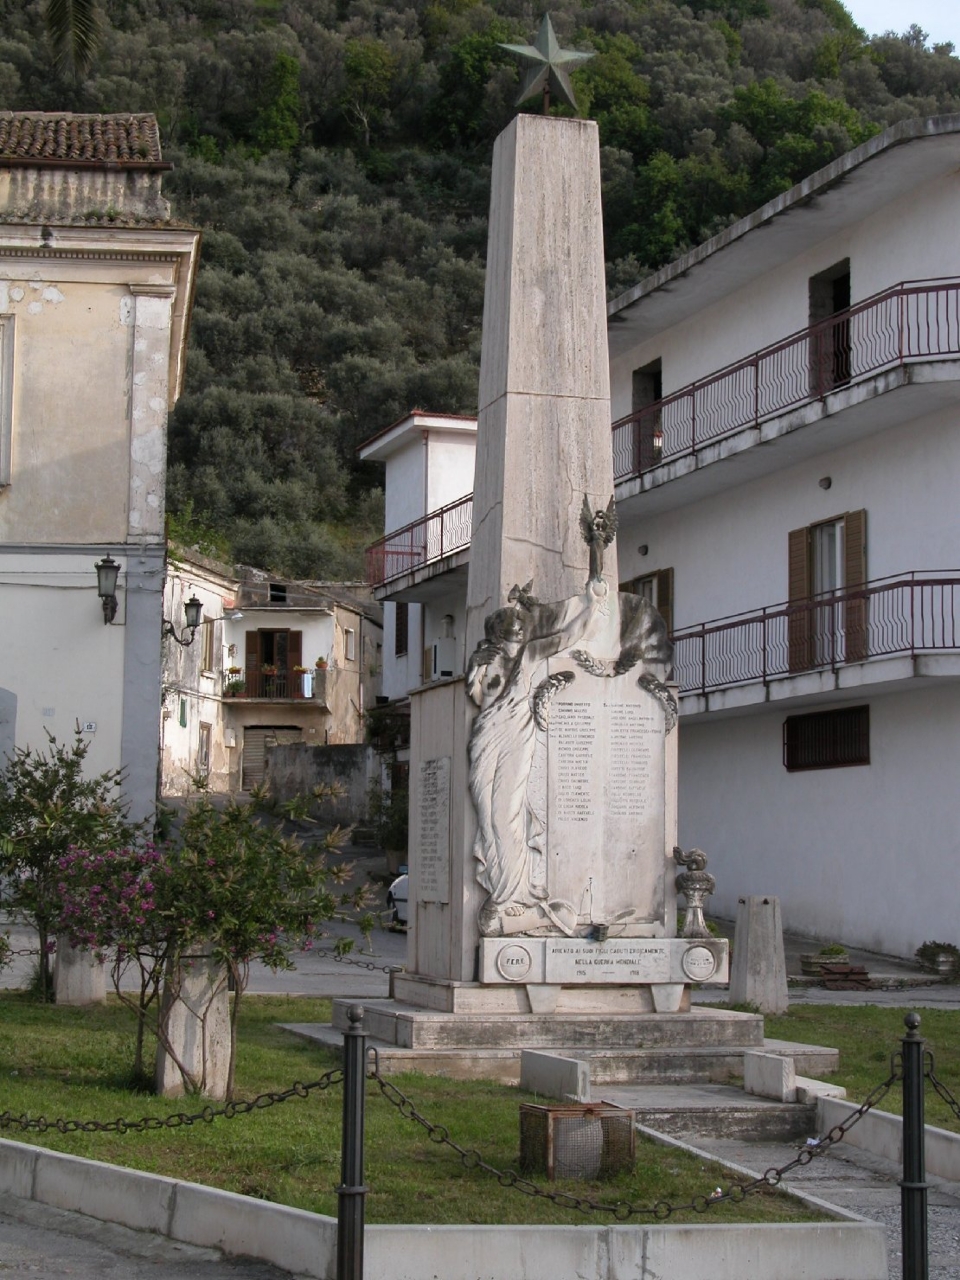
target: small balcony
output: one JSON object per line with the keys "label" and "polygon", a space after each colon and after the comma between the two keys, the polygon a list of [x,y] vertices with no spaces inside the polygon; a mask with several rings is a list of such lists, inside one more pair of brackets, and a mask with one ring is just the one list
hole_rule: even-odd
{"label": "small balcony", "polygon": [[685,457],[695,459],[720,442],[843,389],[861,384],[878,374],[912,364],[960,356],[960,280],[902,283],[786,338],[613,423],[614,478],[618,484]]}
{"label": "small balcony", "polygon": [[[913,572],[868,582],[855,587],[683,628],[674,633],[674,676],[689,711],[729,709],[767,700],[772,686],[781,685],[778,695],[786,698],[855,688],[869,684],[902,684],[917,675],[960,677],[960,572]],[[743,696],[708,701],[713,694],[743,689]]]}
{"label": "small balcony", "polygon": [[260,666],[248,664],[245,670],[240,672],[225,672],[223,678],[223,698],[228,699],[252,699],[278,701],[317,699],[325,700],[326,679],[327,671],[318,669],[300,672],[268,664]]}
{"label": "small balcony", "polygon": [[452,503],[438,509],[386,536],[370,546],[366,552],[366,581],[376,587],[397,581],[430,565],[436,565],[439,571],[447,569],[450,558],[469,548],[472,536],[473,493],[470,493]]}

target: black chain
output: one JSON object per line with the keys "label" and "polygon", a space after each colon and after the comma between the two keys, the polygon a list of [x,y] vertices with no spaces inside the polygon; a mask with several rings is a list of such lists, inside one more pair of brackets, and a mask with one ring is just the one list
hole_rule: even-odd
{"label": "black chain", "polygon": [[69,1120],[48,1120],[43,1116],[33,1119],[25,1115],[17,1117],[8,1111],[0,1114],[0,1130],[36,1131],[42,1133],[54,1128],[59,1133],[92,1132],[141,1133],[146,1131],[189,1126],[199,1122],[210,1123],[220,1117],[228,1119],[265,1109],[293,1098],[305,1098],[314,1090],[322,1091],[343,1081],[345,1072],[337,1067],[308,1085],[297,1081],[288,1090],[265,1092],[250,1100],[230,1101],[218,1108],[207,1105],[197,1113],[175,1113],[165,1117],[144,1117],[133,1122],[122,1118],[108,1122]]}
{"label": "black chain", "polygon": [[[3,953],[8,957],[25,956],[38,956],[42,953],[39,948],[30,948],[14,949],[10,948]],[[55,951],[55,947],[48,952],[51,956]]]}
{"label": "black chain", "polygon": [[451,1138],[446,1126],[433,1124],[420,1113],[410,1098],[380,1074],[377,1051],[370,1048],[373,1064],[369,1075],[377,1084],[382,1094],[403,1116],[424,1128],[430,1141],[450,1148],[457,1153],[464,1169],[480,1169],[496,1178],[500,1186],[513,1188],[526,1195],[587,1214],[598,1212],[609,1213],[622,1222],[634,1216],[647,1215],[662,1221],[681,1211],[705,1213],[711,1208],[725,1202],[737,1204],[761,1189],[778,1187],[785,1174],[796,1168],[805,1166],[843,1139],[848,1131],[885,1097],[892,1085],[902,1077],[902,1072],[895,1064],[888,1079],[874,1089],[863,1104],[842,1123],[834,1126],[823,1136],[799,1151],[795,1158],[779,1168],[769,1168],[759,1177],[747,1183],[733,1182],[708,1196],[700,1195],[685,1204],[675,1205],[663,1199],[645,1207],[627,1202],[605,1203],[563,1192],[550,1191],[524,1178],[513,1169],[501,1170],[484,1160],[479,1150],[463,1148]]}
{"label": "black chain", "polygon": [[960,1118],[960,1103],[948,1087],[935,1075],[933,1054],[928,1051],[924,1054],[924,1073],[937,1094],[948,1106],[959,1120]]}
{"label": "black chain", "polygon": [[402,966],[394,965],[379,965],[375,962],[367,961],[336,952],[333,948],[312,948],[312,954],[332,958],[337,962],[364,968],[370,971],[381,971],[388,974],[402,969]]}

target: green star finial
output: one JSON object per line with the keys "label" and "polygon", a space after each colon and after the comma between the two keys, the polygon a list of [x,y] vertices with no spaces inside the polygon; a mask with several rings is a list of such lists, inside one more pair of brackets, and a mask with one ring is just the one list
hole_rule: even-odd
{"label": "green star finial", "polygon": [[568,70],[594,56],[594,52],[582,52],[560,49],[549,15],[545,13],[534,45],[499,44],[499,46],[533,64],[527,70],[521,90],[516,102],[518,106],[528,98],[542,90],[545,114],[549,110],[551,89],[557,98],[564,102],[576,111],[576,102],[574,92],[568,76]]}

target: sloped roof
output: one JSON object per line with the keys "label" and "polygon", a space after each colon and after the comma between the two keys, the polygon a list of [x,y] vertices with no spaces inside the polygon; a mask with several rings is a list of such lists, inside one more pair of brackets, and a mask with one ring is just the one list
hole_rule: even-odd
{"label": "sloped roof", "polygon": [[153,114],[89,114],[0,111],[0,163],[34,164],[97,165],[124,167],[171,167],[162,160],[157,120]]}

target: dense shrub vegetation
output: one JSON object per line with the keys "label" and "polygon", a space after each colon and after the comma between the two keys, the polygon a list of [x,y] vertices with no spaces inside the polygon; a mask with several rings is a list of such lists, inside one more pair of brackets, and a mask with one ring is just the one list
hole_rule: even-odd
{"label": "dense shrub vegetation", "polygon": [[[496,42],[530,40],[542,10],[512,0],[105,0],[98,54],[82,80],[54,68],[39,0],[0,0],[0,109],[155,111],[175,170],[164,182],[177,216],[205,229],[186,389],[172,422],[169,498],[176,534],[190,542],[291,574],[331,578],[357,573],[361,545],[380,530],[378,475],[357,463],[356,444],[412,407],[470,412],[475,406],[491,145],[514,110],[519,68]],[[609,288],[615,293],[887,125],[904,118],[960,110],[960,63],[948,45],[929,49],[919,28],[867,38],[837,0],[555,0],[550,11],[561,43],[598,54],[575,75],[582,113],[597,119],[601,136]]]}

